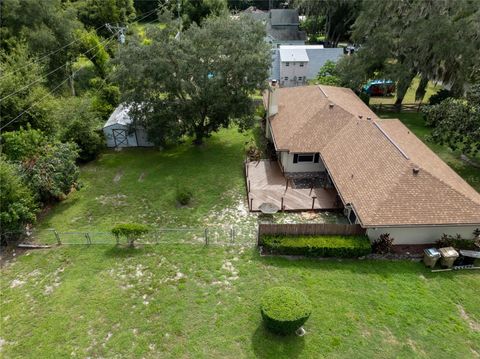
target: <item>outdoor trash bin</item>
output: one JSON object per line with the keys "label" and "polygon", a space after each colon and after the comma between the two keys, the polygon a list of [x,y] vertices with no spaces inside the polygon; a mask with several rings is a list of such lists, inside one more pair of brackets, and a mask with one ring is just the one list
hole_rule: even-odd
{"label": "outdoor trash bin", "polygon": [[457,260],[455,264],[456,265],[469,266],[480,265],[480,251],[466,250],[459,250],[460,257]]}
{"label": "outdoor trash bin", "polygon": [[432,268],[434,268],[436,263],[441,256],[441,253],[435,248],[429,248],[424,250],[424,256],[423,260],[426,266]]}
{"label": "outdoor trash bin", "polygon": [[452,247],[445,247],[439,249],[440,252],[442,257],[441,259],[441,263],[442,267],[448,268],[452,268],[455,261],[458,257],[459,255],[457,251]]}

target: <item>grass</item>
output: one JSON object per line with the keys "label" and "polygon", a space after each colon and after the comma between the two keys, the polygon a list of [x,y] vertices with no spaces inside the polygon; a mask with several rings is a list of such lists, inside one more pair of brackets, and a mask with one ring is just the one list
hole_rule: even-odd
{"label": "grass", "polygon": [[[419,103],[415,99],[415,92],[418,87],[420,79],[417,77],[413,79],[413,80],[410,86],[405,95],[403,102],[404,104]],[[392,96],[380,97],[370,97],[370,104],[394,104],[396,100],[396,96]],[[426,93],[421,103],[428,103],[429,98],[439,90],[443,87],[441,86],[430,82],[427,86]]]}
{"label": "grass", "polygon": [[[13,259],[1,269],[0,294],[1,312],[0,345],[2,358],[26,357],[41,358],[81,357],[262,358],[349,358],[474,357],[480,355],[480,273],[469,271],[432,274],[419,263],[408,261],[301,260],[297,261],[259,256],[249,245],[230,247],[163,244],[132,249],[110,246],[66,246],[48,250],[29,252]],[[257,217],[244,213],[244,180],[241,166],[245,143],[251,140],[252,133],[241,134],[233,127],[214,135],[200,148],[187,143],[168,150],[138,149],[105,152],[100,158],[80,169],[83,188],[45,214],[38,226],[41,239],[48,234],[47,228],[54,227],[60,231],[108,231],[115,223],[136,222],[161,227],[200,226],[208,224],[255,223]],[[278,337],[267,332],[262,325],[259,308],[261,295],[266,289],[280,284],[304,291],[313,303],[314,311],[306,325],[307,335],[303,337]],[[191,206],[179,206],[174,198],[178,187],[192,188],[193,197]],[[417,117],[398,115],[416,133],[428,134]]]}
{"label": "grass", "polygon": [[[418,137],[424,142],[444,161],[451,167],[474,188],[480,193],[480,169],[473,166],[467,163],[460,158],[461,153],[458,151],[453,151],[446,146],[434,143],[427,140],[431,132],[429,128],[425,126],[424,120],[421,114],[417,113],[379,113],[380,118],[398,118]],[[476,155],[475,161],[480,163],[480,155]]]}
{"label": "grass", "polygon": [[[33,252],[19,257],[2,269],[1,285],[2,323],[0,334],[3,358],[26,357],[36,358],[87,357],[201,358],[438,358],[472,358],[480,354],[480,276],[474,271],[431,273],[420,263],[408,261],[303,260],[299,261],[259,256],[253,249],[173,245],[160,245],[133,249],[105,246],[69,247]],[[293,287],[305,293],[313,303],[313,312],[305,327],[307,334],[303,337],[281,337],[269,333],[263,327],[259,309],[261,295],[269,288],[280,285]]]}
{"label": "grass", "polygon": [[[133,148],[118,152],[111,150],[102,154],[99,159],[82,167],[80,180],[83,187],[78,191],[70,194],[66,200],[53,207],[39,224],[40,236],[48,228],[54,228],[60,231],[83,230],[108,231],[115,223],[132,222],[142,223],[160,227],[174,227],[202,225],[208,217],[217,214],[216,210],[221,210],[233,205],[244,196],[244,182],[242,164],[245,143],[251,139],[251,133],[240,134],[235,128],[223,130],[209,138],[203,146],[193,146],[189,141],[174,148],[165,150]],[[189,188],[193,193],[191,206],[181,206],[177,203],[176,194],[178,188]]]}

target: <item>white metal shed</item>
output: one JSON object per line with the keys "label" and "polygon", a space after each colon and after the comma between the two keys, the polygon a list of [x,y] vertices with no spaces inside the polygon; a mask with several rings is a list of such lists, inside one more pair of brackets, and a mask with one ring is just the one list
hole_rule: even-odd
{"label": "white metal shed", "polygon": [[132,120],[128,113],[129,108],[121,104],[120,104],[110,116],[108,120],[103,127],[103,131],[106,139],[107,147],[150,147],[155,145],[148,140],[146,130],[140,126],[136,126],[135,128],[131,128]]}

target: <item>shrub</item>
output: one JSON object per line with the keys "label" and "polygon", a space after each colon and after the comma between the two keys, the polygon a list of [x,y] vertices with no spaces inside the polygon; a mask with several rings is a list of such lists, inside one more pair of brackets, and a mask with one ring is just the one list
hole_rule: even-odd
{"label": "shrub", "polygon": [[143,224],[131,223],[127,223],[123,224],[119,224],[112,228],[111,233],[117,238],[117,242],[120,237],[125,237],[128,242],[130,247],[134,247],[134,243],[136,239],[140,236],[149,232],[149,228]]}
{"label": "shrub", "polygon": [[263,296],[261,302],[261,314],[267,328],[275,333],[284,335],[293,333],[305,323],[311,314],[312,310],[312,305],[309,299],[301,292],[295,289],[287,287],[275,287],[266,291]]}
{"label": "shrub", "polygon": [[22,165],[25,176],[30,188],[37,194],[42,202],[48,202],[52,200],[59,200],[69,193],[72,187],[77,187],[77,183],[79,175],[79,170],[76,161],[78,155],[77,146],[72,143],[57,143],[59,142],[44,146],[41,151],[41,154],[24,162]]}
{"label": "shrub", "polygon": [[83,120],[75,120],[68,124],[63,135],[63,140],[76,143],[79,148],[79,159],[84,162],[86,162],[95,159],[100,152],[104,147],[104,137],[100,134],[99,130],[95,124],[97,122],[87,119]]}
{"label": "shrub", "polygon": [[385,234],[381,234],[379,238],[372,243],[372,249],[374,253],[383,254],[391,253],[393,245],[394,238],[391,238],[389,233],[383,233]]}
{"label": "shrub", "polygon": [[441,238],[435,243],[439,247],[452,247],[457,250],[461,249],[470,250],[480,250],[480,240],[475,238],[471,239],[467,239],[463,238],[458,234],[454,236],[445,234],[443,234]]}
{"label": "shrub", "polygon": [[444,100],[448,98],[453,97],[453,93],[450,91],[445,89],[441,89],[438,91],[430,97],[429,102],[430,105],[434,105],[438,104]]}
{"label": "shrub", "polygon": [[37,207],[34,198],[33,194],[23,181],[18,172],[16,166],[8,162],[2,157],[0,160],[0,191],[1,195],[0,206],[0,232],[3,243],[5,236],[12,237],[11,232],[21,231],[26,224],[34,221]]}
{"label": "shrub", "polygon": [[189,204],[190,203],[193,196],[193,195],[191,191],[185,188],[177,188],[176,195],[176,199],[179,204],[185,206]]}
{"label": "shrub", "polygon": [[10,161],[23,161],[38,155],[42,147],[46,145],[48,141],[46,136],[39,130],[32,129],[29,123],[26,129],[21,127],[20,130],[2,133],[2,151]]}
{"label": "shrub", "polygon": [[261,243],[266,250],[276,254],[297,255],[313,256],[318,257],[358,257],[371,253],[371,246],[367,236],[262,236]]}

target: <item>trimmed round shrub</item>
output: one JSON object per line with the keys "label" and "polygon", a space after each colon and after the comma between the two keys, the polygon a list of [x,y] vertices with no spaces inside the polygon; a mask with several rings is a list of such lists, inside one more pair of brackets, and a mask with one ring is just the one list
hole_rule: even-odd
{"label": "trimmed round shrub", "polygon": [[312,305],[309,299],[301,292],[295,289],[287,287],[275,287],[266,291],[263,296],[261,302],[261,314],[267,328],[275,333],[284,335],[293,333],[305,323],[311,314],[312,310]]}

